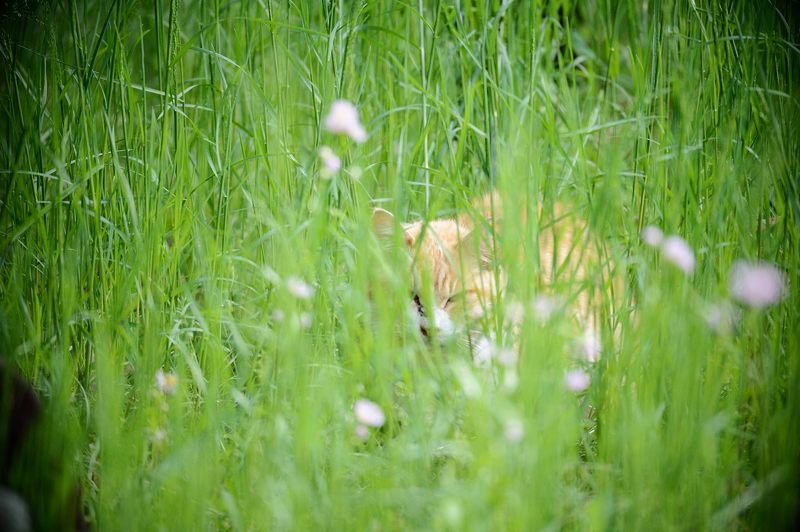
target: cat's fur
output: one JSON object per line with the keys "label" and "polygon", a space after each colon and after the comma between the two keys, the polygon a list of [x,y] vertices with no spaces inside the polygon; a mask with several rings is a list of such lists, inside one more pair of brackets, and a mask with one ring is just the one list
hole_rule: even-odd
{"label": "cat's fur", "polygon": [[[503,269],[492,267],[494,257],[503,258],[503,250],[499,249],[501,240],[493,237],[512,221],[505,219],[500,198],[497,193],[491,193],[473,202],[474,212],[454,219],[442,219],[399,224],[403,241],[412,265],[414,298],[420,313],[433,317],[444,312],[454,323],[461,323],[484,314],[496,300],[503,300],[507,282]],[[539,292],[564,300],[568,316],[599,339],[597,315],[604,285],[603,276],[611,270],[606,247],[592,236],[585,221],[564,205],[556,204],[547,215],[537,206],[538,236]],[[382,209],[375,209],[372,218],[374,232],[381,238],[393,238],[397,226],[392,214]],[[423,286],[431,287],[433,310],[421,305],[420,292]],[[534,249],[523,242],[522,253],[529,253]],[[526,221],[524,214],[519,222],[523,227]],[[515,260],[525,259],[516,255]]]}

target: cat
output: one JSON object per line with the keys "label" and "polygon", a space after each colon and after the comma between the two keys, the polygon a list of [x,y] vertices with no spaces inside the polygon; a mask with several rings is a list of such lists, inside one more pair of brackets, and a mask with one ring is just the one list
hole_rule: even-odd
{"label": "cat", "polygon": [[[497,192],[491,192],[473,201],[471,212],[451,219],[439,219],[398,224],[391,212],[378,208],[373,210],[372,220],[373,230],[380,240],[393,240],[397,229],[402,230],[402,241],[412,274],[412,302],[422,336],[449,336],[492,310],[493,304],[507,298],[507,276],[501,264],[508,260],[523,260],[534,248],[522,241],[520,247],[522,256],[515,252],[502,253],[503,238],[497,238],[510,221],[505,218],[502,200]],[[545,211],[537,200],[538,237],[534,251],[538,254],[539,292],[550,302],[562,301],[566,316],[585,332],[584,340],[599,345],[599,301],[610,301],[602,292],[610,286],[618,286],[607,246],[591,233],[586,222],[566,204],[557,203]],[[527,225],[527,216],[523,214],[519,221],[520,227]],[[590,359],[598,353],[586,353]]]}

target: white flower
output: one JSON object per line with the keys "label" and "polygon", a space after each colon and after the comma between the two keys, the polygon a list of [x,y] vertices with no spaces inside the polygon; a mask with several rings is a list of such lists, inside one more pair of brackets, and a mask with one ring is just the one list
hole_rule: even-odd
{"label": "white flower", "polygon": [[358,143],[364,142],[367,137],[366,131],[360,122],[357,109],[351,102],[344,100],[337,100],[332,103],[331,109],[325,120],[324,126],[330,133],[348,135],[351,139]]}
{"label": "white flower", "polygon": [[369,439],[370,433],[369,428],[364,425],[360,424],[356,426],[355,431],[356,437],[362,441],[365,441]]}
{"label": "white flower", "polygon": [[306,330],[311,328],[313,322],[312,315],[308,312],[302,312],[299,316],[299,323],[301,328]]}
{"label": "white flower", "polygon": [[580,392],[585,390],[589,387],[591,380],[590,376],[584,370],[571,370],[566,373],[565,382],[566,387],[571,391],[576,392]]}
{"label": "white flower", "polygon": [[592,330],[586,330],[579,340],[579,346],[580,352],[584,359],[592,363],[596,362],[599,360],[602,349],[601,343]]}
{"label": "white flower", "polygon": [[755,309],[760,309],[777,303],[785,296],[786,281],[783,272],[768,263],[753,263],[738,259],[733,265],[729,279],[729,285],[732,296],[738,301]]}
{"label": "white flower", "polygon": [[156,372],[156,383],[159,390],[165,394],[173,394],[177,389],[178,377],[173,373],[169,372],[165,373],[162,368]]}
{"label": "white flower", "polygon": [[648,225],[642,229],[641,233],[641,237],[644,242],[648,245],[652,247],[657,247],[661,245],[664,238],[664,235],[662,230],[656,226],[652,225]]}
{"label": "white flower", "polygon": [[283,322],[285,318],[285,313],[280,309],[276,309],[272,311],[271,316],[272,320],[277,323]]}
{"label": "white flower", "polygon": [[512,418],[507,420],[505,424],[504,433],[506,440],[512,443],[517,443],[523,438],[524,434],[524,426],[521,420],[514,418]]}
{"label": "white flower", "polygon": [[696,263],[695,257],[692,249],[686,240],[678,236],[668,236],[662,243],[661,250],[664,258],[680,269],[686,274],[690,274],[694,271]]}
{"label": "white flower", "polygon": [[330,178],[341,169],[341,159],[336,155],[332,149],[327,146],[321,146],[318,151],[318,154],[322,163],[321,177],[326,178]]}
{"label": "white flower", "polygon": [[381,427],[385,422],[385,416],[379,405],[367,399],[358,399],[354,405],[354,413],[358,422],[369,427]]}
{"label": "white flower", "polygon": [[307,283],[296,277],[289,277],[287,280],[287,288],[292,295],[300,299],[308,299],[312,297],[314,293],[314,289]]}

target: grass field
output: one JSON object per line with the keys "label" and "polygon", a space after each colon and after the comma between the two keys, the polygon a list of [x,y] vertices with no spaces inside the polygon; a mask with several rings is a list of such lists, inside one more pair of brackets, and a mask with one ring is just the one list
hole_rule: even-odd
{"label": "grass field", "polygon": [[[39,393],[46,408],[9,471],[6,484],[25,497],[38,530],[63,530],[77,484],[87,520],[98,530],[420,529],[613,530],[787,529],[797,524],[800,501],[800,107],[800,23],[789,2],[676,2],[322,1],[154,2],[14,2],[4,8],[0,46],[0,356]],[[409,221],[464,212],[474,197],[495,188],[514,214],[559,200],[575,207],[607,244],[626,289],[613,295],[623,312],[605,321],[602,357],[593,365],[575,356],[576,334],[562,316],[537,320],[530,304],[541,291],[535,251],[505,265],[512,287],[479,326],[520,349],[518,365],[477,368],[463,342],[427,343],[414,329],[408,312],[408,274],[372,237],[370,213],[378,205]],[[729,279],[739,259],[775,265],[785,277],[783,298],[761,308],[736,292]],[[639,233],[650,224],[687,240],[697,261],[690,275],[670,263],[668,254],[643,242]],[[325,118],[337,98],[355,103],[368,136],[362,144],[325,130]],[[354,405],[362,398],[376,403],[386,418],[381,427],[359,428]],[[528,310],[515,340],[501,318],[512,302]],[[342,169],[330,177],[317,153],[325,145],[341,158]],[[511,230],[523,243],[536,241],[536,216]],[[585,371],[588,389],[564,378]]]}

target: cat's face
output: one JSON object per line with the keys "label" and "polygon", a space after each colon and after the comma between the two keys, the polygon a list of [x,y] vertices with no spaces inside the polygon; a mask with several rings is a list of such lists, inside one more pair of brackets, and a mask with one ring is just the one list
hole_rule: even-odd
{"label": "cat's face", "polygon": [[447,336],[458,330],[471,318],[479,317],[491,301],[496,278],[486,267],[487,262],[486,243],[480,241],[479,234],[468,220],[438,220],[400,224],[396,224],[392,214],[382,209],[375,209],[373,213],[373,229],[379,238],[394,240],[395,231],[402,231],[402,242],[409,261],[408,273],[412,290],[412,310],[418,317],[421,332],[426,336],[430,335],[433,328],[438,336]]}

